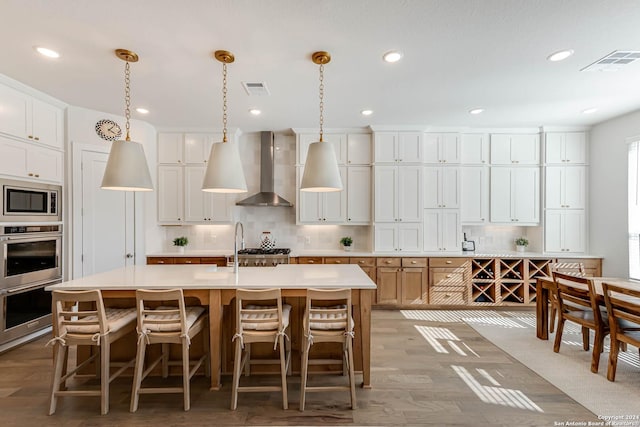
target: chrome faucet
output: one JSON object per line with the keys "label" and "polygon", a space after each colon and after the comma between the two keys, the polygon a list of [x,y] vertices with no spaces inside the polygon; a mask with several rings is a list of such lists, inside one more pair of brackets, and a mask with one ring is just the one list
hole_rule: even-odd
{"label": "chrome faucet", "polygon": [[239,267],[238,258],[238,249],[237,245],[238,231],[238,226],[240,226],[241,232],[241,249],[243,250],[245,249],[244,232],[244,228],[242,223],[238,221],[235,225],[234,244],[234,273],[237,274],[238,272],[238,265]]}

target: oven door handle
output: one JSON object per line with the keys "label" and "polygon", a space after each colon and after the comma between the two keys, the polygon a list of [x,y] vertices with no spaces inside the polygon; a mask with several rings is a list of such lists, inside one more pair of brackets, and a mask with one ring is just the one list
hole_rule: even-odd
{"label": "oven door handle", "polygon": [[35,285],[31,284],[30,285],[22,286],[23,287],[10,288],[5,290],[6,294],[10,294],[27,291],[45,286],[45,284],[39,284]]}
{"label": "oven door handle", "polygon": [[0,240],[5,241],[10,241],[27,242],[25,243],[43,241],[61,238],[62,237],[62,233],[55,232],[50,234],[46,233],[43,233],[36,236],[32,234],[28,236],[6,236],[0,237]]}

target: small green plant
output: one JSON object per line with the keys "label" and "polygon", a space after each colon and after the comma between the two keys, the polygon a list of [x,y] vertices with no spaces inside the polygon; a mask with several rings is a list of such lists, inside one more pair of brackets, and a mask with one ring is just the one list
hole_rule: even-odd
{"label": "small green plant", "polygon": [[173,240],[173,245],[176,246],[183,247],[181,246],[186,246],[189,242],[187,237],[183,236],[182,237],[178,237]]}
{"label": "small green plant", "polygon": [[520,237],[515,240],[515,244],[518,246],[528,246],[529,242],[527,238],[523,237]]}
{"label": "small green plant", "polygon": [[350,237],[343,237],[340,239],[340,243],[344,246],[351,246],[353,242],[353,239]]}

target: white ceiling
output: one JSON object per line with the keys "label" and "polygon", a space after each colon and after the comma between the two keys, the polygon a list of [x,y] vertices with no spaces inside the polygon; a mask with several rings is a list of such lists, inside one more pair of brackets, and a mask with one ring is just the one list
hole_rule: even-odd
{"label": "white ceiling", "polygon": [[[325,68],[325,128],[383,125],[494,126],[590,125],[640,108],[640,60],[617,72],[582,72],[578,70],[615,50],[640,50],[640,3],[634,0],[255,0],[0,0],[0,72],[68,103],[110,113],[123,115],[123,63],[113,55],[114,48],[132,49],[140,55],[140,61],[132,66],[132,107],[144,106],[152,112],[148,115],[132,114],[160,128],[221,128],[221,64],[211,58],[217,48],[233,51],[237,61],[229,66],[229,125],[247,131],[318,127],[318,68],[309,58],[316,49],[330,51],[333,60]],[[264,97],[248,97],[240,82],[265,81],[272,95]],[[404,51],[404,59],[395,65],[382,62],[382,54],[393,48]],[[58,50],[62,56],[56,60],[45,59],[32,49],[36,44]],[[556,64],[545,60],[550,53],[573,48],[575,55]],[[264,111],[258,118],[247,113],[252,106]],[[473,117],[467,111],[479,107],[487,111]],[[587,116],[580,111],[597,106],[598,112]],[[359,115],[364,108],[375,110],[369,118]]]}

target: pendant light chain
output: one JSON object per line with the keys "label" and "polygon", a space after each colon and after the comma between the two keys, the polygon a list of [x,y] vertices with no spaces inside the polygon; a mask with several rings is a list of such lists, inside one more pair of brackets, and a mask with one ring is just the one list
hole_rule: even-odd
{"label": "pendant light chain", "polygon": [[319,95],[320,101],[319,105],[320,111],[320,118],[319,122],[320,130],[320,136],[319,141],[322,142],[323,140],[323,125],[324,119],[323,115],[324,109],[324,64],[320,64],[319,69],[320,70],[319,75],[319,79],[320,83],[319,88]]}
{"label": "pendant light chain", "polygon": [[131,96],[130,89],[130,65],[128,61],[125,64],[125,112],[126,122],[125,126],[126,130],[126,141],[130,141],[130,94]]}
{"label": "pendant light chain", "polygon": [[223,143],[227,143],[227,66],[226,62],[223,62]]}

